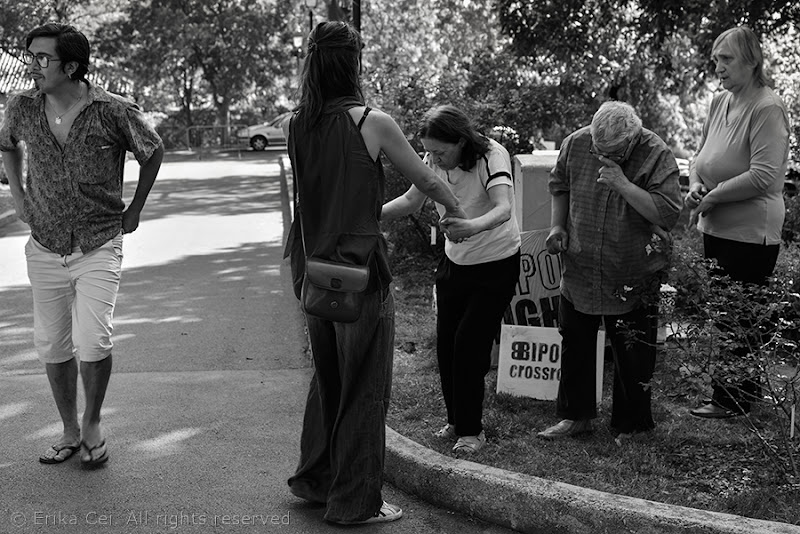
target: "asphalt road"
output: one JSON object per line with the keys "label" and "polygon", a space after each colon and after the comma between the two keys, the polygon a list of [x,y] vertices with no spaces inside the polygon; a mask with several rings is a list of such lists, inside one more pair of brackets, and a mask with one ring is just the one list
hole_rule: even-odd
{"label": "asphalt road", "polygon": [[[341,530],[322,521],[323,509],[307,505],[289,494],[285,481],[295,468],[304,400],[311,373],[300,315],[291,288],[282,249],[288,209],[279,178],[278,149],[260,153],[232,152],[200,158],[195,154],[169,155],[144,211],[140,228],[124,238],[123,279],[115,316],[114,370],[104,409],[104,424],[111,460],[103,470],[86,471],[75,458],[56,466],[41,465],[35,460],[60,434],[60,425],[43,370],[33,350],[31,305],[23,249],[28,233],[27,226],[18,221],[0,228],[0,448],[0,534],[39,532],[99,533],[254,532],[315,533]],[[506,533],[510,531],[440,509],[386,485],[385,498],[402,506],[407,516],[399,522],[360,529],[394,533]],[[133,195],[136,166],[127,166],[125,197]]]}

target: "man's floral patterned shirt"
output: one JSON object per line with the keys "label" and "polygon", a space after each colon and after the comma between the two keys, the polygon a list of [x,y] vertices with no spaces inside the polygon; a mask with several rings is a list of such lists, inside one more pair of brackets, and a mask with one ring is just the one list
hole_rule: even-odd
{"label": "man's floral patterned shirt", "polygon": [[87,254],[111,239],[121,231],[124,206],[122,199],[122,185],[126,151],[132,152],[139,163],[143,165],[163,142],[136,104],[89,83],[88,103],[75,119],[64,147],[60,146],[48,125],[44,108],[45,98],[36,88],[11,97],[7,105],[4,124],[0,130],[0,151],[12,151],[21,140],[26,143],[28,160],[24,211],[34,238],[49,250],[62,255],[71,254],[73,241]]}

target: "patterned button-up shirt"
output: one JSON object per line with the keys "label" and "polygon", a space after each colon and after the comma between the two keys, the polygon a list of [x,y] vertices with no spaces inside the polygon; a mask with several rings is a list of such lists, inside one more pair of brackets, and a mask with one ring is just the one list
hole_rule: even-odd
{"label": "patterned button-up shirt", "polygon": [[43,95],[35,88],[14,96],[8,100],[4,125],[0,129],[0,151],[13,151],[20,140],[26,142],[28,159],[24,212],[36,240],[51,251],[63,255],[71,253],[73,240],[86,253],[99,247],[121,231],[124,206],[122,199],[122,183],[126,152],[132,152],[140,164],[144,164],[161,144],[161,139],[136,104],[90,84],[87,104],[74,121],[64,147],[60,146],[49,127],[45,112]]}
{"label": "patterned button-up shirt", "polygon": [[[642,297],[658,287],[654,282],[656,275],[668,266],[670,249],[653,237],[652,224],[640,214],[619,194],[597,181],[602,163],[590,153],[592,139],[589,127],[585,127],[568,136],[563,143],[555,166],[551,172],[549,188],[552,195],[569,194],[569,210],[567,222],[568,248],[562,255],[563,270],[561,292],[582,313],[594,315],[618,315],[632,311],[640,305]],[[677,163],[669,148],[656,134],[644,129],[630,156],[620,167],[631,182],[648,192],[668,229],[672,228],[677,221],[682,204]]]}

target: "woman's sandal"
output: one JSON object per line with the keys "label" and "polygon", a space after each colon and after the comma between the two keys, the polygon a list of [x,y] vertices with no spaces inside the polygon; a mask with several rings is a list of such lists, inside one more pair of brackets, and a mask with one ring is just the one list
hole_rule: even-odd
{"label": "woman's sandal", "polygon": [[460,436],[452,450],[455,453],[463,452],[468,453],[478,452],[486,443],[486,439],[484,431],[482,431],[476,436]]}

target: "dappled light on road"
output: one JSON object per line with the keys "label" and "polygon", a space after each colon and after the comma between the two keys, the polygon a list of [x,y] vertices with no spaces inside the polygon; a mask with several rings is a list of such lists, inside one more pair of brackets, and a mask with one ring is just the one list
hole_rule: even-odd
{"label": "dappled light on road", "polygon": [[[136,232],[125,237],[123,267],[127,269],[158,265],[166,265],[200,253],[209,255],[236,248],[246,243],[258,242],[269,243],[281,243],[283,229],[280,213],[261,213],[216,217],[212,215],[176,216],[142,223]],[[164,236],[175,236],[167,246],[153,247],[152,243],[164,240]]]}
{"label": "dappled light on road", "polygon": [[133,449],[147,453],[152,457],[157,457],[170,455],[180,453],[185,441],[199,434],[203,430],[196,428],[188,428],[186,429],[177,430],[146,440],[142,441],[133,445]]}
{"label": "dappled light on road", "polygon": [[6,419],[17,415],[21,413],[25,410],[29,403],[12,403],[10,404],[0,405],[0,420]]}

